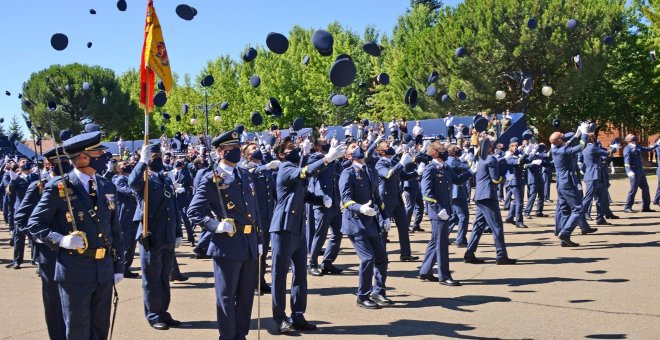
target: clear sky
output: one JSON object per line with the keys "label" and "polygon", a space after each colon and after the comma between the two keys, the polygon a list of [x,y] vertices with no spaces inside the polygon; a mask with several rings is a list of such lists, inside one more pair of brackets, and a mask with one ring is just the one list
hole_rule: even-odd
{"label": "clear sky", "polygon": [[[110,68],[118,75],[131,68],[138,68],[143,38],[143,32],[147,0],[127,0],[128,9],[121,13],[116,7],[116,0],[29,0],[17,1],[1,0],[0,5],[0,116],[5,119],[5,129],[14,113],[20,118],[21,106],[17,96],[30,74],[54,64],[82,63]],[[335,21],[361,35],[367,25],[375,25],[379,31],[390,35],[398,17],[407,11],[409,0],[338,0],[330,1],[308,0],[247,0],[237,1],[215,0],[155,0],[154,5],[162,25],[173,72],[183,74],[197,75],[207,62],[221,55],[228,54],[237,59],[247,45],[264,45],[268,32],[279,32],[285,34],[296,24],[306,28],[322,28]],[[175,7],[183,2],[198,9],[198,15],[191,21],[182,20],[175,13]],[[65,33],[69,39],[68,48],[57,52],[50,46],[50,38],[55,33]],[[454,5],[460,0],[448,0],[445,4]],[[95,9],[97,14],[91,15],[89,9]],[[11,98],[4,95],[7,90],[11,92]],[[92,48],[87,48],[87,42],[93,42]]]}

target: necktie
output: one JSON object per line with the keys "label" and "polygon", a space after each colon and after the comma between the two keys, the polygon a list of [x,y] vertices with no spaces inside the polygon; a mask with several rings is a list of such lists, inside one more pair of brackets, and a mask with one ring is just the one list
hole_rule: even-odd
{"label": "necktie", "polygon": [[95,181],[92,179],[94,178],[90,178],[88,183],[89,191],[89,195],[93,202],[95,206],[97,202],[97,191],[95,187]]}
{"label": "necktie", "polygon": [[241,180],[237,168],[234,168],[233,172],[234,180],[235,181],[240,185],[241,184]]}

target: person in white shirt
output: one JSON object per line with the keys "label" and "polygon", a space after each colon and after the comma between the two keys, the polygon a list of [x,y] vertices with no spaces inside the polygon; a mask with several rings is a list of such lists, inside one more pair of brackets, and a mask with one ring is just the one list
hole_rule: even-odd
{"label": "person in white shirt", "polygon": [[453,119],[454,117],[452,112],[448,112],[446,118],[445,116],[444,120],[447,130],[447,136],[448,140],[450,143],[454,140],[455,136],[455,131],[453,123]]}
{"label": "person in white shirt", "polygon": [[423,134],[423,129],[420,124],[420,122],[421,121],[417,120],[415,125],[412,130],[413,136],[415,136]]}

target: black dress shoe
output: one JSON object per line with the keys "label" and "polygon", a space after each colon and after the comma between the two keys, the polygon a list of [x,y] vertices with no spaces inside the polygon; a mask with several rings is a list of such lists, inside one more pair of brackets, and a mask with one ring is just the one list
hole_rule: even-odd
{"label": "black dress shoe", "polygon": [[586,218],[588,219],[587,220],[591,221],[594,219],[590,216]]}
{"label": "black dress shoe", "polygon": [[476,264],[481,264],[485,263],[485,261],[476,257],[477,256],[471,255],[473,256],[466,256],[464,257],[464,261],[465,263]]}
{"label": "black dress shoe", "polygon": [[505,219],[504,223],[505,222],[506,223],[515,224],[515,223],[514,219]]}
{"label": "black dress shoe", "polygon": [[486,234],[492,234],[492,229],[488,228],[489,229],[484,229],[483,233]]}
{"label": "black dress shoe", "polygon": [[189,278],[187,276],[181,275],[177,275],[179,276],[172,276],[170,279],[171,282],[175,281],[184,282],[188,280]]}
{"label": "black dress shoe", "polygon": [[499,265],[512,265],[517,263],[517,260],[515,259],[511,259],[507,257],[508,258],[497,258],[496,260],[496,264]]}
{"label": "black dress shoe", "polygon": [[328,264],[330,263],[326,264],[323,264],[322,267],[322,273],[325,274],[341,274],[343,271],[343,269],[337,267],[332,264]]}
{"label": "black dress shoe", "polygon": [[277,324],[278,332],[281,334],[288,333],[292,331],[293,330],[292,327],[291,323],[285,320],[284,320]]}
{"label": "black dress shoe", "polygon": [[431,274],[427,275],[419,275],[418,278],[422,281],[435,282],[439,282],[439,278]]}
{"label": "black dress shoe", "polygon": [[403,262],[413,262],[419,260],[419,258],[418,256],[406,255],[401,255],[400,257],[400,261]]}
{"label": "black dress shoe", "polygon": [[532,216],[529,214],[525,214],[524,217],[528,219],[532,219]]}
{"label": "black dress shoe", "polygon": [[524,229],[529,227],[522,222],[518,222],[517,224],[516,222],[516,228],[522,228]]}
{"label": "black dress shoe", "polygon": [[271,292],[271,287],[267,284],[262,283],[260,288],[261,290],[255,289],[255,293],[258,295],[270,294]]}
{"label": "black dress shoe", "polygon": [[309,268],[308,270],[308,274],[312,276],[323,276],[323,272],[320,269],[316,268]]}
{"label": "black dress shoe", "polygon": [[312,331],[317,330],[317,326],[308,322],[308,321],[303,318],[301,318],[293,320],[292,327],[297,330],[302,331]]}
{"label": "black dress shoe", "polygon": [[546,214],[540,213],[540,214],[538,213],[534,215],[537,217],[548,217],[548,215]]}
{"label": "black dress shoe", "polygon": [[606,215],[606,218],[609,219],[619,219],[619,217],[615,215],[611,214],[613,215]]}
{"label": "black dress shoe", "polygon": [[640,210],[643,212],[655,212],[657,211],[649,208],[645,208],[645,209]]}
{"label": "black dress shoe", "polygon": [[4,266],[7,268],[12,268],[14,266],[15,262],[11,262],[6,265]]}
{"label": "black dress shoe", "polygon": [[381,306],[387,306],[392,305],[395,303],[393,301],[381,294],[371,294],[370,297],[371,300]]}
{"label": "black dress shoe", "polygon": [[460,282],[452,279],[448,279],[444,280],[440,280],[439,283],[443,285],[450,286],[460,286]]}
{"label": "black dress shoe", "polygon": [[610,225],[612,224],[606,221],[607,220],[601,219],[603,220],[598,220],[596,221],[596,225]]}
{"label": "black dress shoe", "polygon": [[367,309],[379,309],[382,307],[381,306],[369,299],[367,299],[363,301],[359,300],[357,300],[357,306]]}
{"label": "black dress shoe", "polygon": [[177,320],[173,319],[171,319],[164,322],[170,327],[179,327],[181,326],[181,322]]}
{"label": "black dress shoe", "polygon": [[415,230],[413,229],[409,229],[409,234],[414,234]]}
{"label": "black dress shoe", "polygon": [[561,246],[564,247],[578,247],[579,245],[571,240],[570,237],[571,236],[562,236],[561,234],[558,236],[561,241]]}
{"label": "black dress shoe", "polygon": [[637,211],[627,208],[623,210],[625,211],[623,212],[628,213],[636,213]]}
{"label": "black dress shoe", "polygon": [[15,270],[21,269],[21,264],[19,263],[13,263],[12,268]]}
{"label": "black dress shoe", "polygon": [[168,330],[169,328],[169,327],[166,323],[162,322],[159,322],[151,324],[151,327],[157,330]]}
{"label": "black dress shoe", "polygon": [[421,232],[423,232],[426,231],[419,226],[415,226],[411,229],[414,231]]}
{"label": "black dress shoe", "polygon": [[467,248],[468,244],[466,243],[455,243],[455,245],[459,248]]}
{"label": "black dress shoe", "polygon": [[211,259],[212,257],[205,254],[197,251],[195,249],[195,259]]}
{"label": "black dress shoe", "polygon": [[586,230],[582,230],[581,232],[582,234],[583,235],[591,234],[597,232],[598,228],[590,228]]}
{"label": "black dress shoe", "polygon": [[125,271],[124,274],[124,278],[138,278],[139,276],[139,274],[134,272],[129,271]]}

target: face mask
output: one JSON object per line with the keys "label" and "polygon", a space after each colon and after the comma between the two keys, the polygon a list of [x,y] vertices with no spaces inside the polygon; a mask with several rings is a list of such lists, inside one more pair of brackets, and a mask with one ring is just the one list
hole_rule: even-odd
{"label": "face mask", "polygon": [[224,151],[223,154],[223,158],[228,161],[232,163],[237,163],[239,162],[241,157],[241,153],[239,148],[235,148],[228,151]]}
{"label": "face mask", "polygon": [[28,171],[32,168],[31,167],[30,165],[26,163],[27,164],[25,164],[21,166],[21,170],[26,171]]}
{"label": "face mask", "polygon": [[323,144],[321,147],[322,151],[327,153],[328,152],[330,148],[330,144]]}
{"label": "face mask", "polygon": [[300,160],[300,149],[296,148],[288,153],[285,157],[286,161],[288,161],[295,164],[296,162],[297,164]]}
{"label": "face mask", "polygon": [[263,155],[261,151],[259,150],[255,150],[251,155],[251,157],[253,161],[256,160],[261,161],[263,159]]}
{"label": "face mask", "polygon": [[637,136],[633,136],[632,138],[631,136],[631,142],[637,142]]}
{"label": "face mask", "polygon": [[90,167],[94,169],[97,173],[101,173],[107,169],[108,155],[109,154],[105,153],[98,157],[90,157],[90,159],[88,167]]}
{"label": "face mask", "polygon": [[158,172],[162,171],[164,165],[163,162],[162,158],[158,157],[151,160],[149,164],[149,168],[154,172]]}
{"label": "face mask", "polygon": [[384,154],[388,156],[392,156],[395,155],[396,152],[394,148],[392,147],[387,147],[389,148],[385,150]]}
{"label": "face mask", "polygon": [[131,173],[133,169],[133,167],[131,166],[125,166],[123,170],[124,173]]}
{"label": "face mask", "polygon": [[[68,173],[73,170],[73,166],[67,161],[63,161],[65,162],[61,162],[62,171],[65,173]],[[60,167],[56,165],[55,164],[52,168],[52,172],[56,175],[54,176],[59,176],[61,175],[60,171]]]}
{"label": "face mask", "polygon": [[356,160],[364,159],[365,157],[364,149],[363,151],[362,148],[358,147],[353,151],[352,156],[353,159]]}
{"label": "face mask", "polygon": [[165,164],[169,165],[171,161],[170,159],[166,160],[165,159],[164,164]]}
{"label": "face mask", "polygon": [[455,154],[456,159],[457,158],[462,156],[462,150],[457,150]]}
{"label": "face mask", "polygon": [[444,161],[446,161],[448,158],[448,151],[444,151],[439,153],[439,158],[443,160]]}

